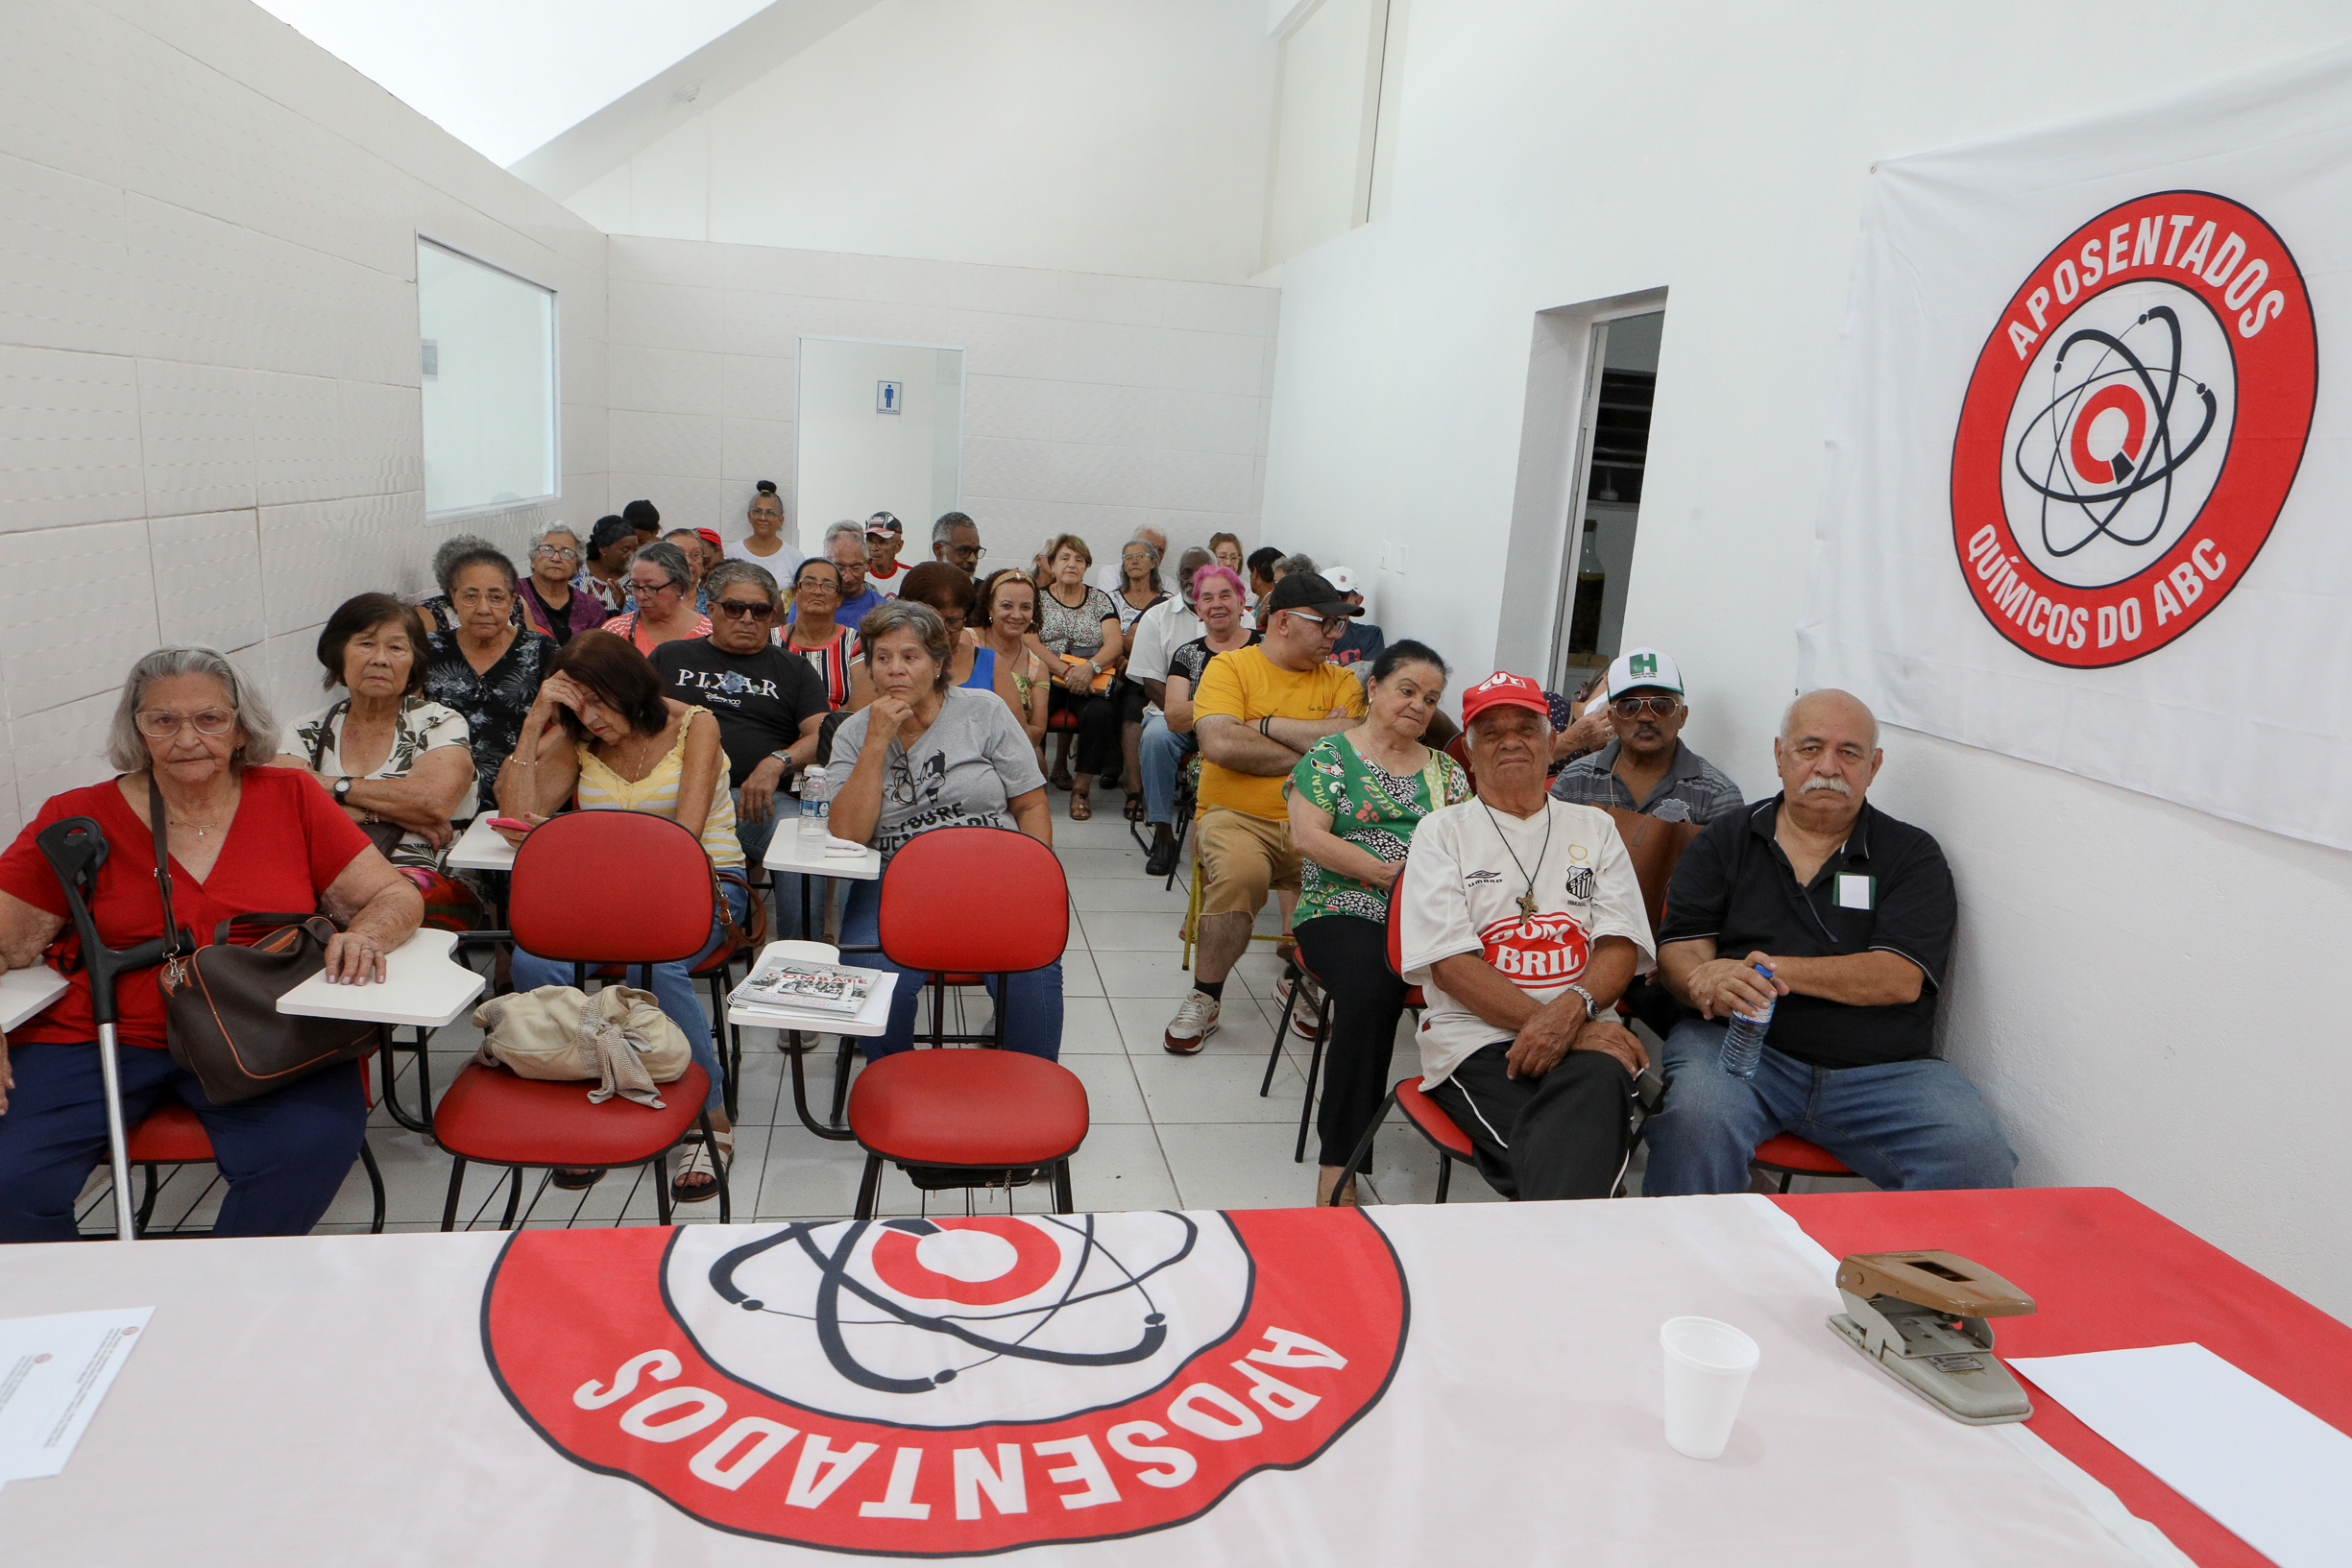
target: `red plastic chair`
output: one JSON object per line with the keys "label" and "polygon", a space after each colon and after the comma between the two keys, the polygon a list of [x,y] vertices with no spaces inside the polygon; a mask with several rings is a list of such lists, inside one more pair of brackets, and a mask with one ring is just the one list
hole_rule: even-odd
{"label": "red plastic chair", "polygon": [[1849,1177],[1855,1174],[1832,1154],[1807,1140],[1785,1132],[1766,1140],[1757,1147],[1751,1158],[1751,1168],[1779,1176],[1779,1192],[1787,1194],[1795,1176],[1831,1177]]}
{"label": "red plastic chair", "polygon": [[[1059,958],[1069,937],[1066,878],[1052,851],[1024,833],[1001,828],[940,828],[919,835],[894,855],[882,879],[878,915],[879,949],[899,968],[934,975],[997,975],[999,1001],[985,1050],[917,1049],[888,1056],[865,1068],[849,1091],[845,1129],[817,1122],[809,1111],[802,1053],[789,1053],[795,1106],[805,1126],[821,1138],[858,1142],[868,1153],[857,1203],[857,1218],[874,1218],[885,1163],[919,1170],[918,1183],[928,1187],[971,1186],[1044,1166],[1053,1170],[1055,1212],[1074,1213],[1069,1162],[1089,1129],[1084,1085],[1059,1064],[1003,1049],[1010,974],[1042,968]],[[986,920],[972,918],[975,896],[985,893]]]}
{"label": "red plastic chair", "polygon": [[[531,831],[516,853],[508,906],[513,942],[529,953],[573,963],[575,983],[584,987],[590,966],[638,966],[641,983],[649,987],[652,964],[691,959],[708,943],[715,909],[711,865],[696,836],[667,818],[642,812],[597,809],[560,814]],[[707,1146],[714,1134],[702,1107],[710,1080],[698,1064],[660,1090],[667,1108],[656,1110],[618,1098],[591,1104],[581,1083],[524,1080],[503,1068],[475,1065],[467,1066],[434,1109],[435,1136],[453,1160],[442,1228],[453,1230],[465,1168],[470,1161],[508,1168],[511,1185],[502,1230],[515,1222],[524,1168],[606,1169],[653,1164],[659,1222],[670,1222],[667,1154],[698,1126]],[[729,1172],[714,1150],[721,1222],[732,1220]],[[625,878],[611,874],[617,862],[629,870]]]}
{"label": "red plastic chair", "polygon": [[[1423,1091],[1421,1076],[1397,1082],[1384,1101],[1351,1156],[1333,1191],[1335,1200],[1367,1167],[1375,1136],[1392,1107],[1402,1110],[1411,1124],[1440,1155],[1436,1202],[1447,1202],[1454,1163],[1475,1164],[1473,1146],[1442,1107]],[[1403,886],[1401,873],[1390,891],[1387,924],[1387,958],[1393,972],[1402,977],[1399,894]],[[1405,1006],[1417,1014],[1427,1004],[1421,986],[1408,986]]]}
{"label": "red plastic chair", "polygon": [[[167,1101],[127,1131],[126,1159],[141,1170],[142,1189],[134,1218],[134,1232],[144,1237],[162,1188],[171,1177],[158,1177],[160,1167],[216,1163],[216,1152],[201,1121],[185,1103],[176,1099]],[[358,1158],[369,1178],[374,1200],[370,1234],[381,1234],[386,1220],[386,1192],[380,1169],[364,1135]],[[362,1095],[373,1108],[366,1058],[361,1058]]]}

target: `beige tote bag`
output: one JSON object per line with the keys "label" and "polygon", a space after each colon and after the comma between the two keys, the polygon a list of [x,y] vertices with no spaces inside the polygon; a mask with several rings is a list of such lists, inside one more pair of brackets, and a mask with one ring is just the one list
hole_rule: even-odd
{"label": "beige tote bag", "polygon": [[548,985],[528,992],[494,997],[476,1009],[473,1020],[485,1033],[476,1062],[504,1064],[521,1077],[546,1080],[595,1080],[587,1098],[598,1104],[616,1095],[651,1108],[665,1107],[654,1086],[680,1078],[692,1057],[685,1035],[662,1011],[650,991],[611,985],[590,996],[574,987]]}

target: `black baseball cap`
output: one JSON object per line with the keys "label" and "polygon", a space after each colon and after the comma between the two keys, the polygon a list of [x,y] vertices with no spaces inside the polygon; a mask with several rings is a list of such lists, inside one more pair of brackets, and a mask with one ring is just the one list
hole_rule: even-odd
{"label": "black baseball cap", "polygon": [[1327,616],[1360,616],[1365,613],[1362,607],[1349,604],[1337,588],[1321,575],[1310,572],[1291,572],[1275,584],[1264,601],[1269,612],[1296,610]]}

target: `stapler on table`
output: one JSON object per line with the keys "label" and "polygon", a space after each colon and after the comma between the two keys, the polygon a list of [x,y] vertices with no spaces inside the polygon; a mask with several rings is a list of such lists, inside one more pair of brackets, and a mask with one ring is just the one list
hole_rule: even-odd
{"label": "stapler on table", "polygon": [[1836,1278],[1847,1311],[1828,1318],[1829,1325],[1869,1360],[1957,1420],[1976,1426],[2021,1421],[2032,1415],[2031,1405],[2013,1374],[1991,1353],[1995,1336],[1986,1318],[2034,1313],[2034,1302],[2007,1281],[1970,1261],[1947,1251],[1932,1249],[1853,1255],[1841,1260]]}

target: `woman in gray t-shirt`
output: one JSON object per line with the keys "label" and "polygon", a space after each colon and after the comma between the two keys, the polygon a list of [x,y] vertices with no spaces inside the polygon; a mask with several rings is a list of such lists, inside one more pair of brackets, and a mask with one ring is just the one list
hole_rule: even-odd
{"label": "woman in gray t-shirt", "polygon": [[[842,724],[835,736],[828,775],[833,796],[831,822],[834,835],[878,848],[885,863],[918,833],[944,827],[1017,828],[1051,848],[1052,831],[1044,780],[1028,736],[1006,703],[992,692],[950,686],[953,648],[945,623],[930,606],[894,598],[866,618],[862,653],[877,696]],[[1054,1060],[1058,1055],[1063,1011],[1059,959],[1045,968],[1011,976],[1008,997],[1001,999],[1006,1047]],[[926,975],[900,969],[886,1033],[862,1043],[868,1060],[912,1048],[913,1018]],[[879,881],[854,882],[843,918],[843,946],[874,945],[878,938]],[[878,953],[859,956],[883,968],[898,968]]]}

